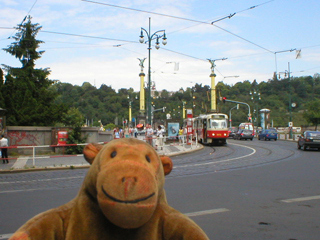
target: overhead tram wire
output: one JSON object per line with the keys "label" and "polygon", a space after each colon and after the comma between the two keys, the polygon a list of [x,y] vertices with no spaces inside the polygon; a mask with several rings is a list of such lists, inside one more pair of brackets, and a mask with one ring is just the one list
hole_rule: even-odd
{"label": "overhead tram wire", "polygon": [[93,36],[77,34],[67,33],[58,32],[50,31],[41,30],[41,32],[46,33],[53,34],[64,35],[76,37],[90,38],[94,39],[107,40],[123,42],[132,43],[137,43],[137,41],[133,41],[117,39],[102,37]]}
{"label": "overhead tram wire", "polygon": [[[71,36],[75,37],[79,37],[97,39],[113,41],[117,41],[129,43],[139,43],[136,41],[134,41],[117,39],[102,37],[93,36],[77,34],[68,33],[49,31],[43,30],[39,30],[44,33],[54,34]],[[175,53],[181,55],[191,58],[199,60],[204,61],[206,62],[207,60],[196,57],[182,53],[172,50],[162,47],[164,50]],[[12,29],[12,27],[0,27],[0,29]],[[121,44],[117,45],[113,45],[113,47],[120,47],[124,45],[125,44]],[[127,49],[123,49],[125,50],[137,53],[137,52]]]}
{"label": "overhead tram wire", "polygon": [[[133,41],[116,39],[101,37],[92,36],[76,34],[66,33],[49,31],[41,30],[41,32],[53,34],[67,35],[69,36],[80,37],[89,38],[106,40],[117,41],[125,42],[130,43],[138,43],[135,41]],[[202,61],[207,62],[207,59],[204,59],[193,56],[186,54],[182,53],[172,50],[162,47],[162,49],[173,53],[191,58]],[[124,44],[119,44],[121,45],[113,45],[113,47],[119,47],[123,45]],[[218,70],[217,68],[216,70],[219,74],[223,76]],[[124,49],[125,50],[133,52],[132,50]],[[122,47],[121,49],[123,49]],[[136,51],[135,53],[137,53]]]}
{"label": "overhead tram wire", "polygon": [[229,19],[236,15],[236,14],[250,10],[256,8],[260,6],[268,3],[273,1],[275,0],[271,0],[257,5],[255,5],[253,6],[239,11],[235,12],[232,14],[230,14],[227,16],[222,17],[216,20],[208,20],[204,22],[201,22],[195,25],[191,26],[178,30],[168,33],[169,34],[175,33],[187,29],[198,26],[199,25],[204,23],[209,24],[210,21],[212,23],[209,25],[213,25],[213,23],[229,18]]}
{"label": "overhead tram wire", "polygon": [[[104,3],[88,0],[80,0],[86,2],[91,3],[108,6],[111,7],[119,8],[127,10],[135,11],[140,12],[152,14],[161,16],[173,18],[187,21],[196,22],[202,24],[206,24],[211,25],[232,35],[258,47],[265,50],[266,51],[271,53],[274,54],[274,52],[255,43],[236,34],[228,30],[218,26],[212,23],[217,22],[215,21],[210,23],[208,22],[196,20],[188,18],[186,18],[164,14],[154,12],[143,10],[133,8],[125,7],[117,5],[112,4]],[[272,0],[265,2],[240,11],[239,12],[247,11],[267,3],[274,1],[275,0]]]}
{"label": "overhead tram wire", "polygon": [[80,0],[86,2],[91,3],[113,7],[128,10],[151,14],[156,15],[167,17],[174,18],[182,20],[190,21],[205,24],[210,24],[210,23],[186,18],[175,16],[164,14],[154,12],[143,10],[132,8],[125,7],[117,5],[104,3],[94,1],[86,0]]}
{"label": "overhead tram wire", "polygon": [[[123,40],[119,39],[115,39],[103,37],[92,36],[76,34],[68,33],[56,32],[50,31],[40,30],[41,32],[53,34],[65,35],[77,37],[91,38],[96,39],[107,40],[114,41],[118,41],[130,43],[138,43],[135,41]],[[163,47],[162,49],[163,49],[170,52],[176,53],[176,54],[203,61],[208,61],[205,59],[199,58],[197,57],[182,53],[172,50],[168,49]],[[257,53],[253,54],[243,55],[239,56],[229,57],[227,58],[230,59],[245,57],[249,56],[265,54],[266,53]],[[299,48],[300,49],[311,48],[315,47],[319,47],[320,45],[315,45],[311,46],[307,46]],[[0,27],[0,29],[13,29],[13,27]],[[120,47],[124,45],[125,44],[121,44],[117,45],[113,45],[113,47]],[[129,51],[134,52],[134,51],[127,49],[123,49]],[[80,43],[75,43],[78,44],[82,44]],[[5,40],[7,39],[3,39],[1,40]]]}
{"label": "overhead tram wire", "polygon": [[[28,12],[25,16],[21,23],[19,24],[22,25],[24,21],[25,21],[27,17],[30,13],[37,2],[39,0],[35,0],[35,1],[32,6]],[[9,40],[11,38],[16,30],[16,27],[15,29],[12,33],[8,38]]]}
{"label": "overhead tram wire", "polygon": [[255,8],[268,3],[273,1],[275,0],[272,0],[256,5],[253,6],[239,11],[229,15],[216,20],[210,23],[213,25],[216,22],[229,18],[229,19],[236,15],[236,14],[250,10],[254,9]]}

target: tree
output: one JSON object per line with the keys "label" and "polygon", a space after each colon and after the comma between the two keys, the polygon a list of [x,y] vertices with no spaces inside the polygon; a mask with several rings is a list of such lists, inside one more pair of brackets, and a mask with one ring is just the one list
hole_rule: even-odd
{"label": "tree", "polygon": [[31,21],[32,17],[28,16],[27,21],[18,25],[17,32],[14,37],[15,42],[3,50],[17,58],[21,62],[22,66],[21,68],[15,68],[2,64],[7,73],[6,78],[1,90],[7,111],[7,125],[34,126],[47,126],[52,125],[60,120],[63,113],[67,110],[64,104],[55,104],[54,101],[57,96],[57,92],[52,88],[50,88],[54,81],[48,79],[50,72],[48,68],[42,69],[35,69],[35,61],[40,58],[44,51],[37,51],[42,41],[36,39],[36,37],[41,28],[38,24],[32,24]]}
{"label": "tree", "polygon": [[3,83],[4,83],[3,79],[4,81],[3,76],[3,71],[0,67],[0,108],[3,108],[5,103],[4,102],[2,91],[3,91]]}
{"label": "tree", "polygon": [[306,105],[307,110],[303,113],[303,115],[306,120],[314,125],[315,125],[315,130],[317,130],[317,126],[320,122],[320,100],[315,100],[313,101],[312,101],[307,104]]}
{"label": "tree", "polygon": [[[71,127],[73,129],[69,131],[68,136],[67,144],[74,144],[85,143],[86,141],[86,137],[82,137],[81,134],[81,126],[82,126],[84,122],[84,118],[83,116],[77,108],[73,107],[69,109],[67,113],[63,115],[62,121],[66,126]],[[69,154],[78,154],[82,153],[83,147],[84,146],[71,146],[66,148],[66,152]]]}

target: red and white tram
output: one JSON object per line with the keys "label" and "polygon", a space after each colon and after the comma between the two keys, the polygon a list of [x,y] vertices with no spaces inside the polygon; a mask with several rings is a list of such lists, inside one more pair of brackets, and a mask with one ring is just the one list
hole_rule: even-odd
{"label": "red and white tram", "polygon": [[194,119],[194,127],[197,138],[199,142],[206,144],[210,144],[215,145],[220,144],[224,145],[229,135],[228,128],[228,115],[221,113],[209,113],[211,114],[207,114],[201,115],[199,116]]}

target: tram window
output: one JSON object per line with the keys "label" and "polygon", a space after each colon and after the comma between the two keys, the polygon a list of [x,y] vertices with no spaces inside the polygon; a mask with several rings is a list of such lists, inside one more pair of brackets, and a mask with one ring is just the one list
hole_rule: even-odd
{"label": "tram window", "polygon": [[213,128],[226,128],[227,126],[226,121],[224,120],[217,120],[219,121],[215,120],[210,120],[210,127]]}
{"label": "tram window", "polygon": [[212,121],[211,122],[211,126],[212,128],[216,128],[220,126],[219,125],[218,122]]}

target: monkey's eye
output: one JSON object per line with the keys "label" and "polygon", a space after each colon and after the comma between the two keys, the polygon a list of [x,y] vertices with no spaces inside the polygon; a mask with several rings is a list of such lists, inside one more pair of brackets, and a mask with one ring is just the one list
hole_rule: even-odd
{"label": "monkey's eye", "polygon": [[150,157],[147,155],[146,156],[147,163],[148,161],[150,164],[151,160]]}
{"label": "monkey's eye", "polygon": [[114,150],[111,154],[111,158],[114,158],[117,154],[116,150],[115,152]]}

